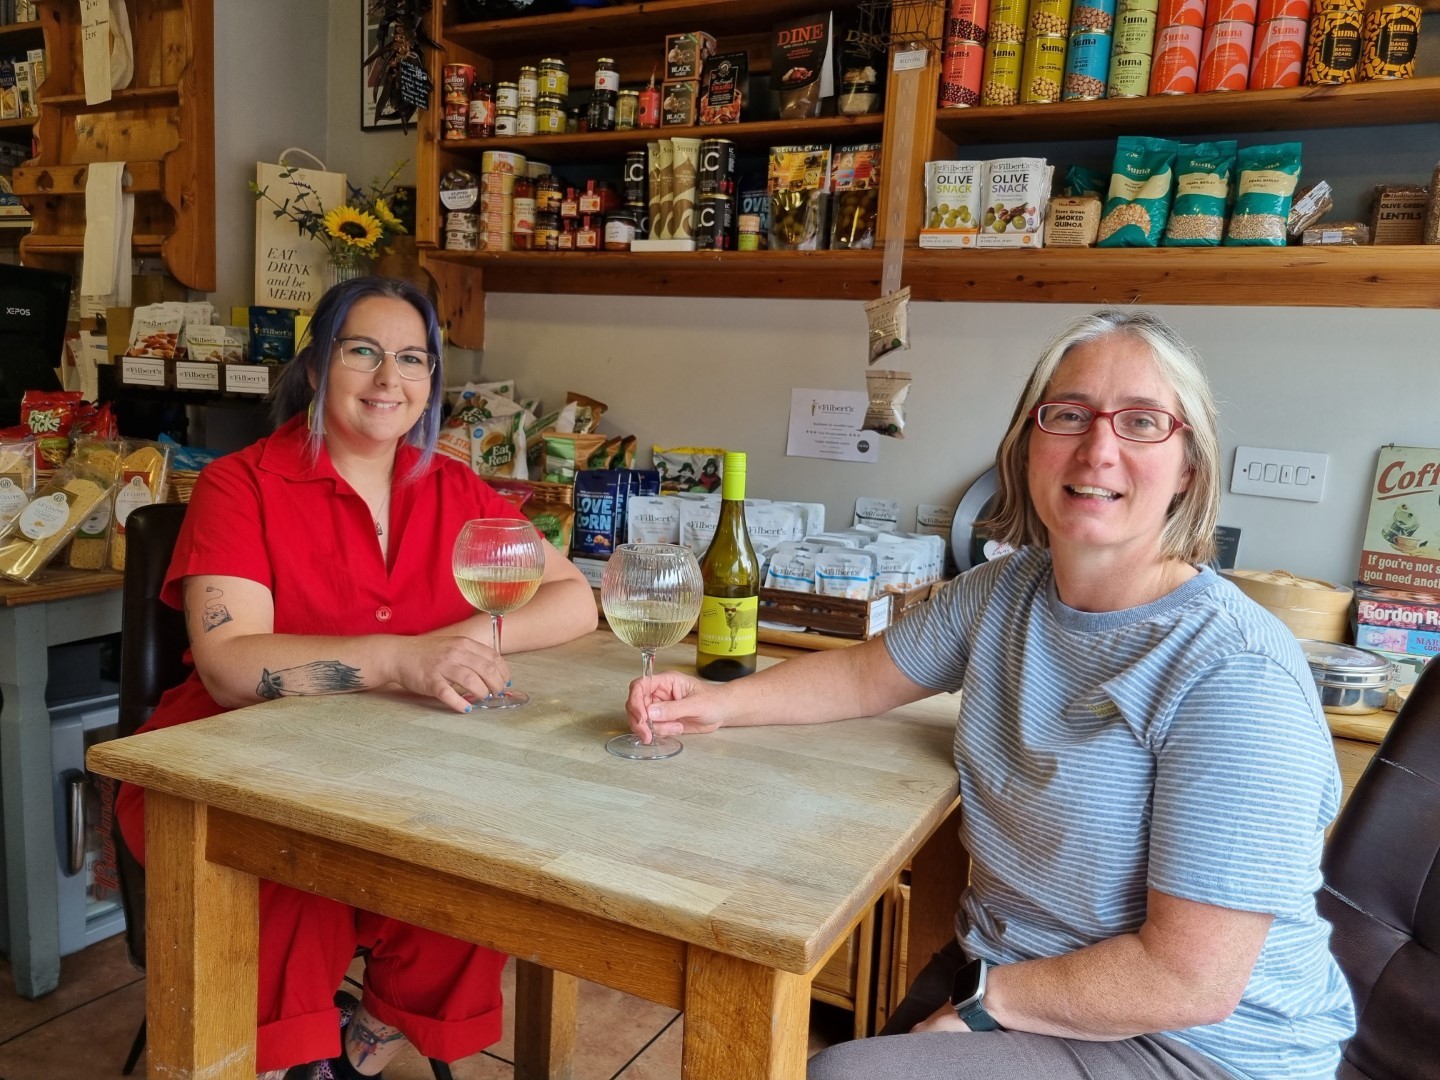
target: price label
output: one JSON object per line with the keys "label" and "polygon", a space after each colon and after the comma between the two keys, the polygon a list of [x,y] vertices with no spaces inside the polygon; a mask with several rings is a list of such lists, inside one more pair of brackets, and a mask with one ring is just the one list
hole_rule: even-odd
{"label": "price label", "polygon": [[127,384],[161,387],[166,386],[165,371],[165,363],[164,359],[128,357],[122,357],[122,369],[121,382]]}
{"label": "price label", "polygon": [[231,393],[266,394],[270,388],[270,375],[273,368],[267,365],[245,364],[226,364],[225,369],[225,389]]}
{"label": "price label", "polygon": [[183,389],[215,391],[220,390],[219,365],[214,363],[187,361],[182,361],[175,364],[176,380],[176,389]]}
{"label": "price label", "polygon": [[892,63],[893,70],[897,72],[922,69],[926,66],[928,59],[928,50],[924,48],[918,48],[899,51],[895,53]]}

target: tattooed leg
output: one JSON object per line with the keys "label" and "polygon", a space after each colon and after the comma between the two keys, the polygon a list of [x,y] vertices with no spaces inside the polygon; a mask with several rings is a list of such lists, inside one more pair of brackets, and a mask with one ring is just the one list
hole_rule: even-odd
{"label": "tattooed leg", "polygon": [[384,1024],[372,1017],[362,1004],[345,1030],[344,1050],[351,1065],[363,1076],[375,1076],[402,1049],[406,1041],[405,1035],[397,1028]]}
{"label": "tattooed leg", "polygon": [[271,700],[284,696],[305,696],[344,693],[363,689],[363,683],[359,669],[336,660],[315,662],[290,668],[273,671],[262,669],[262,675],[256,690],[256,695],[265,700]]}

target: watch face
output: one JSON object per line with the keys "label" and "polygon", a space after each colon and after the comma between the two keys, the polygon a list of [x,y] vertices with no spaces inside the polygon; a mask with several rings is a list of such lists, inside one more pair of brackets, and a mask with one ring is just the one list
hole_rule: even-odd
{"label": "watch face", "polygon": [[983,960],[975,959],[966,964],[957,971],[952,984],[951,1003],[957,1010],[976,1003],[983,997],[985,967]]}

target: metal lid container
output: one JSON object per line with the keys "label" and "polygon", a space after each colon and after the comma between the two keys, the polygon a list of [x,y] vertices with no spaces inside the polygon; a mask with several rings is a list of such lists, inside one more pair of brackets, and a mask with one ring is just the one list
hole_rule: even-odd
{"label": "metal lid container", "polygon": [[1357,713],[1373,711],[1383,707],[1394,672],[1394,664],[1386,658],[1368,650],[1327,641],[1300,639],[1299,643],[1305,656],[1325,711],[1336,713]]}

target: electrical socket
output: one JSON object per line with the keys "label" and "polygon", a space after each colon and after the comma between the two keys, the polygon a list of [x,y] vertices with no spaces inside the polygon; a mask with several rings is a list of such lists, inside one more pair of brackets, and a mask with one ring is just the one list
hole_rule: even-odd
{"label": "electrical socket", "polygon": [[1321,502],[1329,455],[1295,451],[1246,447],[1237,447],[1230,490],[1234,493],[1312,502]]}

